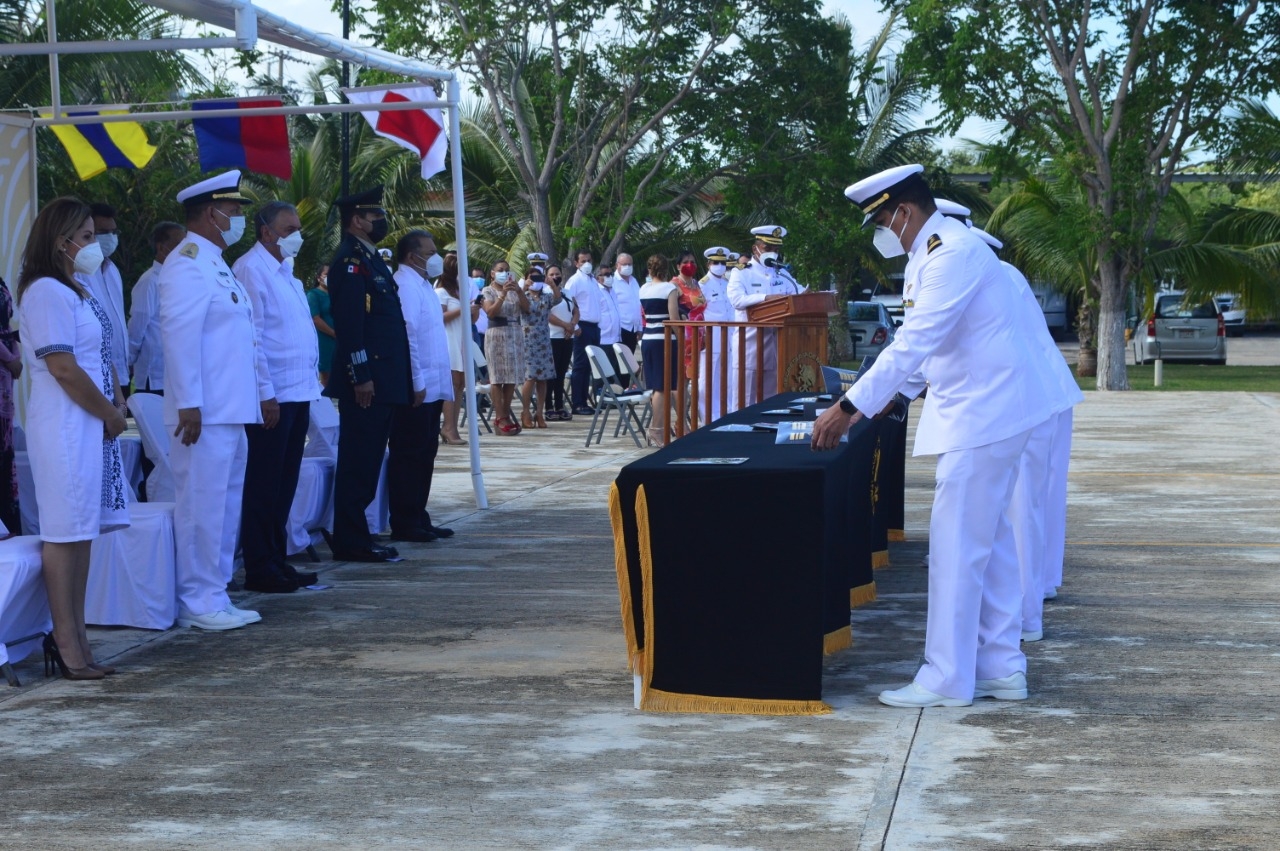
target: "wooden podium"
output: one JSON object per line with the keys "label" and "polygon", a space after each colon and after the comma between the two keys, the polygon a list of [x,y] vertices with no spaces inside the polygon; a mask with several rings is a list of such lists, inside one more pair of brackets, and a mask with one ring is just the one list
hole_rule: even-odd
{"label": "wooden podium", "polygon": [[829,317],[839,314],[837,297],[834,292],[811,292],[771,298],[748,309],[749,321],[777,327],[777,392],[820,393],[825,389],[821,367],[827,363]]}

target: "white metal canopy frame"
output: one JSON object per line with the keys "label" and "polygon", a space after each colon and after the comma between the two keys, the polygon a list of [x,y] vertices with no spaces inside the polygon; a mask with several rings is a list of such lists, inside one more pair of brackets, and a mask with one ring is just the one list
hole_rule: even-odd
{"label": "white metal canopy frame", "polygon": [[[7,209],[2,246],[9,257],[17,257],[37,208],[34,132],[36,127],[133,121],[174,121],[199,117],[312,114],[441,108],[447,113],[459,269],[469,269],[462,176],[460,119],[461,87],[457,75],[393,53],[308,29],[244,0],[151,0],[150,5],[190,19],[234,32],[234,37],[214,38],[63,42],[57,40],[55,0],[45,0],[48,40],[42,43],[0,44],[0,56],[49,55],[51,87],[49,117],[0,113],[0,131],[16,130],[25,137],[26,159],[18,158],[13,179],[0,181],[6,201],[28,196],[22,209]],[[252,51],[259,40],[305,53],[400,75],[424,83],[445,83],[445,100],[363,104],[342,103],[307,106],[234,109],[131,112],[115,115],[66,115],[64,111],[103,105],[63,106],[60,96],[59,55],[77,53],[136,52],[225,48]],[[464,369],[471,475],[477,508],[488,508],[479,453],[479,432],[473,369]],[[463,363],[471,363],[470,335],[463,334]],[[0,163],[10,166],[5,150],[0,151]],[[16,176],[18,171],[27,171],[26,181]],[[372,87],[390,90],[398,85]]]}

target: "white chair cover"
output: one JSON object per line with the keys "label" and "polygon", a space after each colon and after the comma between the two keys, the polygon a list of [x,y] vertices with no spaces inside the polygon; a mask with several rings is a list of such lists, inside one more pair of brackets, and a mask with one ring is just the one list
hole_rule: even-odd
{"label": "white chair cover", "polygon": [[146,456],[155,466],[147,482],[148,500],[158,502],[173,502],[175,498],[175,485],[169,459],[169,441],[163,421],[163,398],[152,393],[136,393],[128,398],[127,404],[136,422]]}
{"label": "white chair cover", "polygon": [[319,530],[326,528],[330,518],[334,473],[334,462],[325,457],[303,456],[296,494],[292,505],[287,527],[288,551],[290,555],[305,551],[307,547],[317,543],[321,536]]}
{"label": "white chair cover", "polygon": [[[323,398],[311,403],[307,445],[304,449],[304,460],[309,457],[327,459],[336,471],[340,425],[338,412],[330,398]],[[389,498],[386,485],[386,453],[384,459],[374,499],[366,509],[366,520],[371,533],[379,534],[389,527]],[[311,533],[320,528],[332,529],[333,519],[333,485],[336,475],[330,477],[327,489],[328,498],[321,523],[310,528]],[[291,543],[302,538],[300,532],[295,538],[292,512],[299,511],[297,494],[293,505],[291,509],[289,537]],[[299,493],[303,490],[300,472]],[[295,551],[305,549],[305,544]],[[308,533],[308,541],[313,540]]]}
{"label": "white chair cover", "polygon": [[7,642],[52,631],[52,624],[45,587],[41,572],[41,542],[36,537],[15,537],[0,541],[0,664],[20,661],[41,648],[40,637],[5,647]]}
{"label": "white chair cover", "polygon": [[174,503],[131,502],[129,506],[131,524],[129,528],[99,536],[92,543],[85,613],[86,623],[162,630],[172,627],[179,611],[176,590],[176,547],[174,535]]}

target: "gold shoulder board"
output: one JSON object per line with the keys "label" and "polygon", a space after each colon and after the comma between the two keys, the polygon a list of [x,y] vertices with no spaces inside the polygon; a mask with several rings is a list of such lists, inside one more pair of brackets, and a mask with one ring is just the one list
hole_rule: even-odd
{"label": "gold shoulder board", "polygon": [[191,242],[184,246],[180,252],[180,255],[192,259],[196,259],[199,249],[198,244]]}
{"label": "gold shoulder board", "polygon": [[931,254],[936,248],[942,245],[942,241],[937,234],[933,234],[928,238],[927,245],[927,254]]}

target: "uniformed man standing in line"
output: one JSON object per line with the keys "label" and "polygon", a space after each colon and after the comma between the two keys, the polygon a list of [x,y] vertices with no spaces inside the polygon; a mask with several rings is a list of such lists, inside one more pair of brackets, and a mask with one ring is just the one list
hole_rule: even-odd
{"label": "uniformed man standing in line", "polygon": [[303,245],[300,217],[294,205],[276,200],[264,205],[254,217],[258,238],[254,246],[237,260],[232,270],[251,298],[260,350],[259,391],[262,401],[262,423],[246,425],[248,456],[241,525],[246,590],[269,593],[288,593],[315,583],[317,575],[311,572],[300,573],[287,562],[288,546],[287,526],[297,487],[310,418],[310,403],[320,399],[318,342],[302,283],[294,276],[293,261]]}
{"label": "uniformed man standing in line", "polygon": [[159,273],[167,257],[186,236],[184,225],[165,221],[154,226],[150,240],[155,254],[155,259],[151,267],[139,277],[131,292],[131,305],[128,323],[128,346],[127,359],[129,368],[132,372],[136,391],[163,395],[164,375],[162,346],[159,329],[159,300],[158,281]]}
{"label": "uniformed man standing in line", "polygon": [[235,608],[225,591],[233,573],[247,450],[244,424],[262,422],[257,373],[260,350],[257,345],[251,300],[222,258],[223,250],[239,241],[246,230],[242,207],[249,200],[239,192],[240,171],[231,171],[196,184],[179,193],[176,199],[185,206],[187,236],[166,260],[159,274],[160,328],[165,364],[164,422],[171,431],[169,457],[175,484],[175,532],[179,626],[228,631],[262,619],[257,612]]}
{"label": "uniformed man standing in line", "polygon": [[[726,288],[729,300],[735,310],[735,322],[749,322],[748,309],[771,297],[798,294],[802,289],[782,267],[781,246],[787,232],[784,227],[767,225],[750,230],[756,238],[752,248],[752,260],[744,267],[731,273]],[[769,329],[747,329],[745,333],[745,356],[742,368],[745,372],[745,398],[737,398],[739,360],[738,334],[731,334],[730,400],[733,411],[762,401],[757,396],[757,340],[763,347],[763,399],[777,393],[777,368],[776,331]]]}
{"label": "uniformed man standing in line", "polygon": [[[392,418],[388,467],[391,537],[396,541],[428,542],[453,535],[452,530],[432,525],[428,507],[439,442],[443,404],[454,399],[449,349],[443,318],[444,310],[430,280],[443,274],[446,261],[438,252],[433,235],[424,230],[412,230],[398,241],[395,255],[397,266],[395,275],[410,347],[416,403],[410,406],[398,406]],[[457,271],[457,258],[455,254],[451,259],[453,272]]]}
{"label": "uniformed man standing in line", "polygon": [[380,256],[376,244],[387,236],[388,225],[382,203],[381,186],[337,199],[344,236],[330,264],[329,289],[335,335],[333,366],[324,395],[338,399],[340,425],[334,501],[333,556],[338,561],[384,562],[399,556],[395,548],[374,544],[364,512],[374,498],[388,443],[392,419],[397,407],[422,401],[413,389],[408,335],[392,272]]}
{"label": "uniformed man standing in line", "polygon": [[900,389],[916,395],[921,376],[930,387],[917,431],[915,455],[939,455],[930,528],[929,592],[924,664],[909,685],[880,693],[880,702],[898,707],[968,706],[977,698],[1026,699],[1026,659],[1021,649],[1021,582],[1009,509],[1020,460],[1032,431],[1058,411],[1059,394],[1046,356],[1022,331],[1016,288],[990,251],[965,225],[939,214],[919,165],[892,168],[850,186],[845,194],[862,208],[864,224],[875,223],[874,245],[887,258],[911,252],[904,279],[905,319],[895,338],[855,385],[816,420],[812,445],[815,450],[834,449],[853,421],[885,411]]}
{"label": "uniformed man standing in line", "polygon": [[[700,281],[700,288],[707,301],[703,319],[708,322],[727,323],[735,321],[734,309],[728,298],[727,288],[728,282],[727,264],[730,252],[725,246],[715,246],[704,251],[704,256],[709,265],[708,272]],[[712,394],[712,420],[717,419],[723,415],[721,400],[721,370],[727,346],[722,341],[720,330],[712,328],[708,330],[712,355],[711,375],[709,381],[704,379],[702,387]],[[726,342],[734,336],[731,328]]]}
{"label": "uniformed man standing in line", "polygon": [[127,360],[128,339],[126,317],[124,308],[122,275],[117,264],[111,260],[119,245],[119,235],[115,208],[105,203],[94,203],[90,205],[95,228],[95,237],[103,251],[104,261],[95,273],[84,275],[77,274],[76,278],[98,301],[111,322],[112,330],[110,359],[116,373],[116,379],[127,396],[131,383]]}

